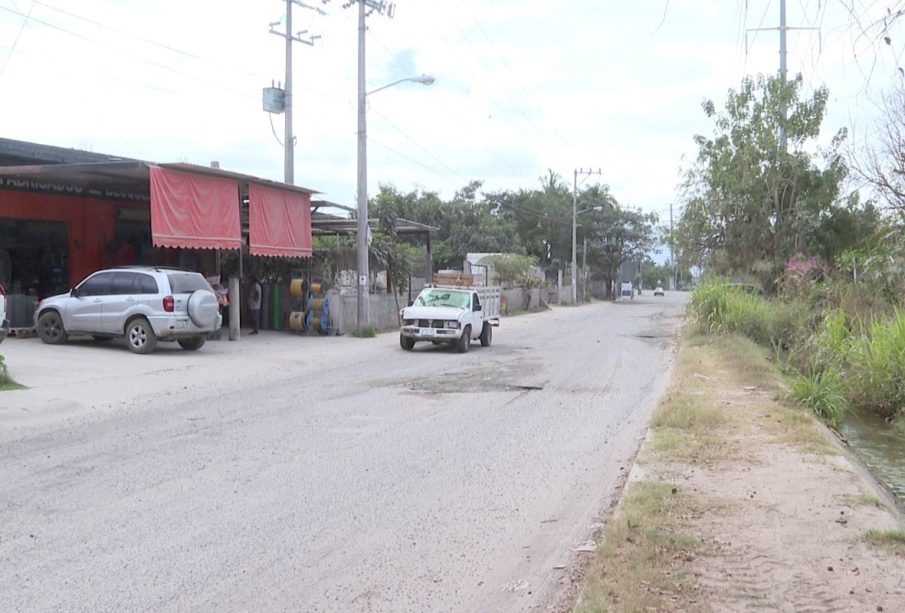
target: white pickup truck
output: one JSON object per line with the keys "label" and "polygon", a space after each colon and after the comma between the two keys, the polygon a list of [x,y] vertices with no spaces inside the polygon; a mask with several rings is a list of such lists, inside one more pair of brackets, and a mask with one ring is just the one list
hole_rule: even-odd
{"label": "white pickup truck", "polygon": [[435,344],[445,343],[454,346],[459,353],[467,352],[472,340],[480,340],[482,347],[490,346],[492,338],[492,326],[499,326],[500,310],[500,287],[452,287],[436,286],[426,288],[419,294],[412,305],[401,310],[402,327],[400,333],[400,346],[406,350],[411,350],[417,341],[429,341]]}

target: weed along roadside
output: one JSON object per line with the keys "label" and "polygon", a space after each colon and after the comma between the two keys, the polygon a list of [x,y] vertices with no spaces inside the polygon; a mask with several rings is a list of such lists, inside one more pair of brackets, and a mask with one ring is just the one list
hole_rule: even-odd
{"label": "weed along roadside", "polygon": [[773,610],[905,611],[905,523],[892,498],[870,478],[808,409],[788,402],[788,387],[768,358],[767,351],[745,338],[736,335],[702,336],[689,332],[681,343],[670,391],[659,405],[620,502],[602,528],[593,560],[588,563],[571,606],[574,611],[707,611],[742,610],[751,607]]}

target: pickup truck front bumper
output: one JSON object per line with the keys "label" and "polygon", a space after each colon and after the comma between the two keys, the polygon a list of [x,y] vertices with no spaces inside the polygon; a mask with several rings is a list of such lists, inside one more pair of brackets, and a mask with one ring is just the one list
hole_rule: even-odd
{"label": "pickup truck front bumper", "polygon": [[403,326],[401,329],[401,334],[416,341],[451,342],[456,340],[462,335],[462,330],[457,328],[427,328],[415,326]]}

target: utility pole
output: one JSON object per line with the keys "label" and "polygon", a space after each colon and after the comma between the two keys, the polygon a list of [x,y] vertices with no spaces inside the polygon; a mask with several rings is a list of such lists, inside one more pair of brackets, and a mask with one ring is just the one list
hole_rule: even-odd
{"label": "utility pole", "polygon": [[357,302],[358,331],[369,325],[369,243],[367,177],[367,149],[366,104],[367,91],[366,86],[366,18],[374,12],[392,18],[395,14],[395,4],[386,0],[348,0],[342,7],[347,8],[358,2],[358,68],[357,101],[357,234],[358,290]]}
{"label": "utility pole", "polygon": [[[780,22],[778,28],[755,28],[746,30],[746,50],[747,48],[747,33],[750,32],[778,30],[780,35],[779,58],[779,74],[782,85],[785,85],[787,81],[787,32],[790,30],[819,30],[819,28],[813,27],[788,27],[786,16],[786,0],[780,0]],[[787,142],[786,129],[784,123],[780,125],[780,140],[782,151],[786,151],[787,147]],[[785,121],[787,110],[785,106],[785,102],[782,102],[782,116]]]}
{"label": "utility pole", "polygon": [[[786,0],[780,0],[780,24],[779,28],[780,40],[780,74],[781,86],[785,87],[787,80],[787,35],[786,12]],[[780,126],[780,143],[782,152],[787,152],[787,137],[785,123],[787,116],[787,110],[784,99],[781,106],[782,122]]]}
{"label": "utility pole", "polygon": [[294,34],[292,32],[292,5],[297,4],[302,7],[314,10],[321,14],[325,14],[321,9],[309,6],[298,0],[286,0],[286,17],[285,32],[279,32],[273,28],[280,22],[270,23],[270,33],[283,37],[286,43],[285,58],[285,90],[283,108],[285,115],[284,150],[284,182],[288,184],[294,184],[294,146],[292,104],[292,42],[299,42],[312,47],[319,36],[310,36],[306,38],[301,37],[308,31],[300,31]]}
{"label": "utility pole", "polygon": [[593,170],[575,169],[573,176],[573,205],[572,228],[571,261],[571,296],[573,305],[577,305],[577,250],[576,246],[577,238],[577,199],[578,175],[581,174],[586,178],[592,175],[602,175],[601,169]]}
{"label": "utility pole", "polygon": [[670,236],[669,240],[670,252],[670,264],[673,269],[673,285],[668,289],[672,290],[676,290],[678,285],[677,272],[677,268],[674,251],[674,237],[673,233],[674,229],[673,220],[673,203],[670,202]]}

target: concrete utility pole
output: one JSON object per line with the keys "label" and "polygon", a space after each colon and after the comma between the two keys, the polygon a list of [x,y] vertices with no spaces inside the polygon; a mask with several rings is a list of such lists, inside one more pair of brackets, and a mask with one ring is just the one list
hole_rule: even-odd
{"label": "concrete utility pole", "polygon": [[315,10],[323,14],[321,10],[304,4],[299,0],[286,0],[286,17],[285,32],[276,31],[274,27],[279,22],[270,24],[270,32],[284,38],[286,42],[285,58],[285,94],[284,103],[285,121],[284,144],[284,182],[288,184],[294,184],[294,146],[292,104],[292,42],[298,42],[311,46],[321,36],[300,37],[308,31],[301,31],[293,35],[292,30],[292,7],[293,3],[305,8]]}
{"label": "concrete utility pole", "polygon": [[674,251],[674,237],[673,233],[674,229],[673,220],[673,204],[671,201],[670,206],[670,237],[669,241],[670,251],[670,264],[673,269],[673,274],[672,285],[668,288],[671,290],[676,290],[678,285],[677,272],[677,266]]}
{"label": "concrete utility pole", "polygon": [[[780,0],[780,24],[779,28],[780,40],[780,76],[781,84],[785,86],[787,79],[787,36],[786,13],[786,0]],[[783,152],[787,151],[787,139],[785,122],[787,115],[787,109],[784,101],[781,108],[783,122],[780,127],[780,137],[781,149]]]}
{"label": "concrete utility pole", "polygon": [[[395,13],[395,4],[380,0],[358,0],[358,72],[357,103],[358,107],[357,136],[357,244],[358,280],[357,304],[358,318],[357,324],[359,330],[369,326],[369,244],[367,174],[367,158],[366,99],[367,95],[366,84],[366,17],[374,11],[392,18]],[[347,7],[357,0],[350,0],[343,7]]]}
{"label": "concrete utility pole", "polygon": [[578,176],[580,173],[586,178],[592,175],[602,175],[601,169],[593,170],[575,169],[573,177],[573,205],[572,228],[571,261],[571,297],[573,306],[577,304],[577,249],[576,245],[577,239],[577,198]]}
{"label": "concrete utility pole", "polygon": [[359,331],[370,325],[369,308],[369,241],[367,178],[366,111],[366,0],[359,0],[358,41],[357,125],[358,130],[357,155],[357,254],[359,278],[357,296],[357,326]]}
{"label": "concrete utility pole", "polygon": [[[750,32],[779,30],[780,40],[779,54],[780,58],[779,73],[782,84],[785,84],[787,80],[787,32],[790,30],[817,30],[819,33],[819,28],[813,27],[788,27],[786,16],[786,0],[780,0],[780,23],[778,28],[755,28],[746,30],[746,50],[747,48],[747,33]],[[780,125],[780,137],[781,147],[784,152],[787,148],[787,139],[785,125]],[[786,116],[786,109],[783,102],[782,113],[784,119]]]}

